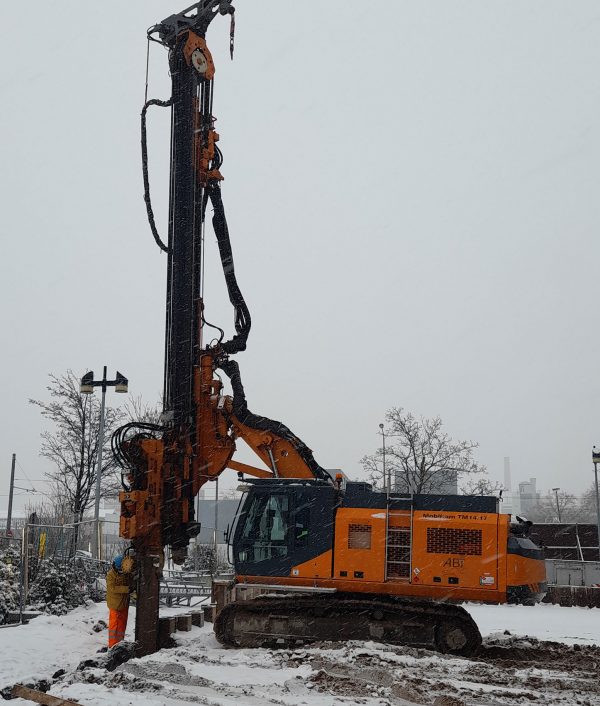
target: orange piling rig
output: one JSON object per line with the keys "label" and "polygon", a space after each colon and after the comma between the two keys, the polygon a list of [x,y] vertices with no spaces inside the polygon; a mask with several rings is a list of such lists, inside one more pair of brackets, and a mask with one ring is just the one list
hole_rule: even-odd
{"label": "orange piling rig", "polygon": [[[176,564],[183,562],[189,542],[201,529],[194,512],[194,499],[205,482],[216,479],[226,467],[252,477],[232,534],[236,581],[247,585],[308,592],[305,596],[235,601],[220,612],[215,625],[216,636],[225,644],[244,646],[329,639],[376,639],[394,643],[423,645],[454,654],[473,654],[482,639],[468,612],[453,603],[464,600],[533,602],[541,599],[546,588],[542,553],[527,536],[529,524],[523,521],[510,525],[507,517],[498,513],[497,499],[376,493],[367,484],[347,482],[340,473],[333,477],[317,463],[307,445],[282,423],[249,411],[237,362],[230,356],[245,350],[252,320],[237,281],[221,192],[221,155],[212,110],[214,63],[204,37],[211,22],[218,14],[231,16],[231,52],[233,48],[234,9],[230,0],[204,0],[150,28],[148,38],[168,48],[172,88],[170,100],[148,100],[142,111],[142,151],[146,206],[154,240],[167,255],[167,287],[163,416],[160,424],[128,423],[112,435],[113,454],[123,469],[120,533],[135,549],[137,572],[136,642],[138,655],[153,653],[159,647],[159,582],[167,546]],[[151,105],[171,109],[171,155],[168,241],[165,245],[156,229],[149,192],[145,114]],[[203,287],[205,214],[209,204],[229,299],[234,309],[235,334],[230,338],[204,319]],[[237,438],[243,439],[261,460],[262,468],[234,460]],[[230,379],[233,396],[224,395],[220,372]],[[206,346],[203,336],[208,327],[220,334]]]}

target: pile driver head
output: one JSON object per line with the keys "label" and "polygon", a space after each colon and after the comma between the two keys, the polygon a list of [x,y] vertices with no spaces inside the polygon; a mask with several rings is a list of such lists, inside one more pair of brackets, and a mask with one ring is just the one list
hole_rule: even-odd
{"label": "pile driver head", "polygon": [[233,15],[235,11],[231,0],[201,0],[177,14],[173,14],[155,25],[148,30],[148,37],[168,47],[174,46],[177,37],[182,31],[191,30],[200,36],[204,36],[212,20],[217,14],[226,15]]}

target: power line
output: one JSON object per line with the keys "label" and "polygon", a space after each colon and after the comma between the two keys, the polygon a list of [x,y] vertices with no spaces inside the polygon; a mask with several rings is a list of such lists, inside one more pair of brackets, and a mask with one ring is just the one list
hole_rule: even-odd
{"label": "power line", "polygon": [[31,480],[18,460],[16,461],[17,465],[22,472],[26,479],[29,483],[30,484],[33,491],[35,492],[35,488],[32,481]]}

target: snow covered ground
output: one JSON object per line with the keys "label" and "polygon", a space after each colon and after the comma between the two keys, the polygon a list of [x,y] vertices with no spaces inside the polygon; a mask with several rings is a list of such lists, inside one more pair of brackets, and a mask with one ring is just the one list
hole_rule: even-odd
{"label": "snow covered ground", "polygon": [[[600,706],[600,621],[600,610],[539,605],[534,607],[467,605],[484,635],[484,649],[476,659],[458,659],[410,648],[388,647],[367,641],[337,645],[332,643],[292,650],[246,650],[222,649],[213,637],[211,625],[177,634],[177,646],[145,658],[132,660],[111,672],[93,666],[77,670],[80,661],[96,657],[96,651],[106,643],[106,630],[94,632],[93,627],[101,619],[106,620],[106,609],[101,603],[76,610],[64,617],[39,617],[26,626],[0,629],[0,689],[18,682],[32,683],[40,679],[50,679],[59,668],[67,672],[52,683],[51,694],[77,700],[84,706],[180,706],[189,702],[216,706],[257,706],[267,704],[286,706],[404,706],[414,704],[505,706],[531,704]],[[15,705],[30,703],[15,699]]]}
{"label": "snow covered ground", "polygon": [[541,604],[531,607],[516,605],[493,606],[481,604],[468,604],[464,606],[470,612],[484,637],[509,630],[513,635],[531,635],[541,640],[556,641],[571,645],[576,644],[600,645],[600,609],[574,608],[565,608],[555,605]]}

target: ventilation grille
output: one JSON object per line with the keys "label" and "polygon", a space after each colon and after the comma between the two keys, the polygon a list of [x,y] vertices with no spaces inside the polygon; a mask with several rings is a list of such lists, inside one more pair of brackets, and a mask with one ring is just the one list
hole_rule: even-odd
{"label": "ventilation grille", "polygon": [[368,524],[350,524],[348,534],[348,549],[371,549],[371,533],[372,527]]}
{"label": "ventilation grille", "polygon": [[427,552],[439,554],[478,555],[482,554],[482,530],[471,530],[440,528],[433,528],[429,527],[427,530]]}

